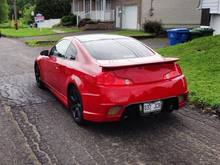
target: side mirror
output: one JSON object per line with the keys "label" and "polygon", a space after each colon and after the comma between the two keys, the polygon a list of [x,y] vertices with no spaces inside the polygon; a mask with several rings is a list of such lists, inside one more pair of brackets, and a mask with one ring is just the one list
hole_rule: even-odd
{"label": "side mirror", "polygon": [[47,56],[49,56],[49,50],[44,50],[40,52],[40,55]]}

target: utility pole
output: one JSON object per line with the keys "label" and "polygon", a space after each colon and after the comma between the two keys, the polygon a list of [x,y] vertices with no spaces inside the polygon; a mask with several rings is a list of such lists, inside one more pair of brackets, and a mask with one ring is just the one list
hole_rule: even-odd
{"label": "utility pole", "polygon": [[13,4],[14,14],[15,28],[17,30],[18,30],[18,26],[17,15],[17,11],[16,0],[13,0]]}

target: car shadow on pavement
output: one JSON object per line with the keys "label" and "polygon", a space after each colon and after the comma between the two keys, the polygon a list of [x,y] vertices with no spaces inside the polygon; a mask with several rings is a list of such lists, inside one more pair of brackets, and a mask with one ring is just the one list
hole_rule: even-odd
{"label": "car shadow on pavement", "polygon": [[162,131],[171,130],[168,128],[174,125],[181,125],[181,123],[175,114],[157,114],[155,115],[151,115],[144,117],[136,117],[120,121],[121,122],[107,123],[93,123],[89,122],[84,128],[88,131],[90,131],[107,135],[110,134],[113,136],[124,135],[124,136],[128,135],[137,134],[144,134],[146,135],[147,133],[152,134],[156,134]]}
{"label": "car shadow on pavement", "polygon": [[[184,124],[182,120],[175,114],[179,112],[177,111],[174,112],[169,114],[164,113],[154,114],[144,117],[133,117],[131,116],[130,118],[124,119],[118,122],[96,123],[92,122],[88,122],[83,126],[79,126],[72,120],[73,125],[72,126],[74,131],[78,126],[77,130],[82,130],[79,132],[83,132],[86,131],[88,134],[99,135],[107,136],[111,138],[119,137],[123,139],[125,138],[128,139],[135,139],[135,137],[139,136],[140,138],[145,136],[147,138],[149,137],[168,136],[176,132],[179,128],[184,126]],[[71,113],[68,108],[67,108],[55,97],[52,94],[49,90],[46,89],[46,92],[50,93],[51,97],[54,97],[57,103],[60,105],[63,110],[64,111],[59,111],[66,114],[64,116],[68,115],[70,120],[72,114]]]}
{"label": "car shadow on pavement", "polygon": [[[176,111],[172,113],[164,113],[154,114],[143,117],[132,116],[126,119],[122,119],[121,121],[115,122],[110,122],[98,123],[87,121],[85,125],[81,126],[77,125],[72,118],[73,126],[74,127],[78,127],[87,131],[91,133],[103,134],[106,135],[111,134],[112,136],[125,135],[137,134],[141,133],[144,134],[148,133],[150,134],[154,133],[156,134],[162,131],[170,130],[171,129],[169,128],[174,126],[179,127],[183,125],[183,124],[179,118],[174,114],[179,112],[178,111]],[[62,112],[67,114],[68,116],[72,116],[72,115],[69,109],[65,107],[59,99],[53,96],[53,95],[50,91],[46,89],[51,95],[51,97],[54,97],[55,99],[60,105],[64,111]]]}

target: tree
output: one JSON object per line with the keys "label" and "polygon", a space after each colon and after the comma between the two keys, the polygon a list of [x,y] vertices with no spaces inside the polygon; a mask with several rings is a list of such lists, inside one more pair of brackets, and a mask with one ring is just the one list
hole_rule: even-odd
{"label": "tree", "polygon": [[33,10],[34,11],[35,10],[35,6],[32,6],[26,5],[26,8],[23,9],[23,13],[22,16],[26,24],[27,22],[29,25],[29,22],[33,21],[33,18],[31,14]]}
{"label": "tree", "polygon": [[[23,17],[24,17],[24,11],[26,15],[27,12],[25,11],[28,7],[28,9],[31,8],[33,9],[33,7],[36,3],[36,0],[15,0],[18,2],[16,2],[18,14],[18,18]],[[8,0],[9,8],[9,16],[10,16],[14,15],[13,2],[15,1],[11,0]]]}
{"label": "tree", "polygon": [[7,0],[0,0],[0,23],[7,21],[8,17],[8,7]]}
{"label": "tree", "polygon": [[71,10],[71,0],[40,0],[36,0],[36,4],[35,13],[39,13],[44,15],[46,19],[55,18],[61,18],[62,16],[70,14]]}
{"label": "tree", "polygon": [[13,0],[14,16],[15,25],[14,23],[15,27],[15,29],[18,30],[18,26],[17,15],[17,7],[16,0]]}

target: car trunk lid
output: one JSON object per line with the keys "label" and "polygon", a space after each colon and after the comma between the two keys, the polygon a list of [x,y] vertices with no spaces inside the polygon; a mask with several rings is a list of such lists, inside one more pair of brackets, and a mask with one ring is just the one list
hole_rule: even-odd
{"label": "car trunk lid", "polygon": [[179,59],[175,58],[156,58],[158,59],[150,60],[145,60],[139,61],[130,60],[122,62],[123,61],[117,62],[119,61],[115,62],[111,61],[107,62],[106,61],[101,64],[100,64],[103,68],[104,71],[114,73],[115,76],[122,79],[127,79],[131,81],[135,84],[150,83],[169,79],[177,76],[181,74],[181,73],[180,69],[176,63],[176,61]]}

